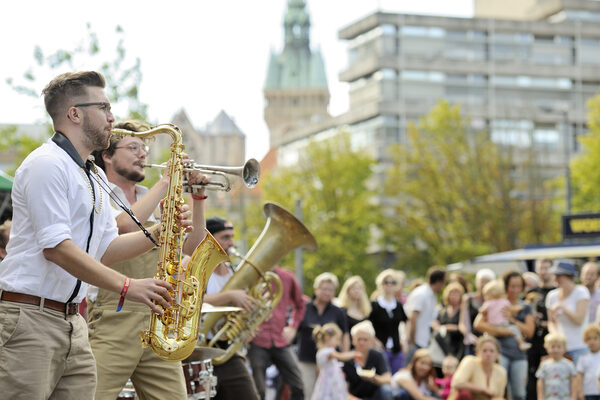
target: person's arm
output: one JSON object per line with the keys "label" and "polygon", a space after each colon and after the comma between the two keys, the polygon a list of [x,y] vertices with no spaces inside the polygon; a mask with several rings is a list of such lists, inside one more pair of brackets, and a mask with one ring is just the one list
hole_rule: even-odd
{"label": "person's arm", "polygon": [[339,361],[347,361],[352,360],[356,356],[356,352],[355,351],[341,352],[334,351],[330,353],[328,357],[329,359],[333,358]]}
{"label": "person's arm", "polygon": [[516,318],[511,316],[508,320],[512,324],[517,326],[521,332],[524,338],[528,339],[532,338],[535,331],[535,325],[534,318],[532,314],[526,314],[524,323],[520,321]]}
{"label": "person's arm", "polygon": [[559,302],[557,306],[554,311],[560,311],[566,315],[573,324],[578,325],[582,325],[584,322],[588,314],[589,299],[579,299],[576,304],[576,309],[574,313],[565,307]]}
{"label": "person's arm", "polygon": [[414,380],[407,377],[397,377],[394,382],[400,387],[407,391],[410,396],[413,400],[434,400],[434,397],[427,396],[422,393]]}
{"label": "person's arm", "polygon": [[[161,179],[146,192],[144,196],[131,205],[130,209],[143,225],[153,213],[166,193],[169,185],[169,176],[165,174]],[[122,211],[117,217],[116,220],[118,228],[120,234],[139,231],[139,227],[137,225],[126,212]]]}
{"label": "person's arm", "polygon": [[537,380],[537,399],[540,400],[544,400],[544,383],[543,379],[539,378]]}
{"label": "person's arm", "polygon": [[577,376],[577,381],[576,386],[578,389],[578,393],[577,398],[581,400],[584,399],[583,390],[583,380],[584,374],[583,372],[579,372]]}
{"label": "person's arm", "polygon": [[302,292],[296,279],[290,274],[289,278],[291,285],[291,290],[290,297],[293,310],[292,319],[291,324],[284,327],[282,333],[283,337],[290,343],[294,340],[305,313],[306,305],[302,296]]}
{"label": "person's arm", "polygon": [[414,346],[415,344],[415,339],[417,320],[419,316],[420,312],[421,311],[415,310],[411,312],[411,314],[409,320],[408,344],[410,346]]}
{"label": "person's arm", "polygon": [[341,347],[344,352],[349,351],[350,347],[350,336],[348,332],[347,332],[343,334],[342,339],[342,345]]}
{"label": "person's arm", "polygon": [[243,308],[248,311],[252,312],[254,309],[256,303],[256,299],[246,293],[246,291],[238,289],[236,290],[229,290],[222,292],[211,294],[204,294],[204,301],[214,306],[224,306],[232,304],[235,306]]}
{"label": "person's arm", "polygon": [[[577,375],[571,375],[570,379],[570,383],[571,397],[570,395],[571,400],[575,400],[578,398],[579,394],[582,390],[581,386],[578,387],[578,384],[579,380]],[[583,399],[583,395],[581,392],[581,396]]]}
{"label": "person's arm", "polygon": [[487,319],[484,314],[478,313],[472,326],[477,330],[483,333],[487,333],[493,336],[504,337],[513,336],[509,329],[495,326],[487,322]]}
{"label": "person's arm", "polygon": [[[127,278],[122,274],[98,262],[69,239],[61,242],[53,248],[47,248],[43,250],[43,254],[46,259],[58,265],[77,278],[95,286],[114,292],[120,293]],[[156,313],[162,314],[162,309],[152,302],[156,300],[162,307],[167,308],[172,300],[167,291],[172,289],[171,285],[161,280],[148,278],[146,279],[131,279],[129,288],[126,295],[126,299],[146,304]]]}
{"label": "person's arm", "polygon": [[361,377],[360,378],[364,380],[374,384],[378,386],[387,385],[391,384],[391,374],[389,371],[381,374],[380,375],[376,374],[372,377],[359,376]]}

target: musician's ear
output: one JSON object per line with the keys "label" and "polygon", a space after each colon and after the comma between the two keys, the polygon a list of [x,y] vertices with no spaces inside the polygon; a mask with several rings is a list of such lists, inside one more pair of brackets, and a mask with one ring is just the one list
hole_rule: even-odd
{"label": "musician's ear", "polygon": [[71,122],[78,123],[80,122],[80,116],[81,116],[80,112],[77,107],[71,106],[67,111],[67,117]]}

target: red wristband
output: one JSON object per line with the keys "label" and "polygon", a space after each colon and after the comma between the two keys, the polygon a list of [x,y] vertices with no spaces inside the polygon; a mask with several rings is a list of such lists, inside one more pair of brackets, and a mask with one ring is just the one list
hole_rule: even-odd
{"label": "red wristband", "polygon": [[125,282],[120,294],[120,298],[116,311],[117,312],[121,311],[123,305],[125,300],[125,297],[129,288],[130,282],[130,278],[126,276]]}
{"label": "red wristband", "polygon": [[197,200],[203,200],[207,199],[208,196],[206,195],[199,196],[199,195],[192,194],[192,199]]}

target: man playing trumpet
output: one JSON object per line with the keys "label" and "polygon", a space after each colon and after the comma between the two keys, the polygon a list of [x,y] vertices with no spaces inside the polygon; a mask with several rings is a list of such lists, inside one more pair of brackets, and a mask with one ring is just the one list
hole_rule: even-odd
{"label": "man playing trumpet", "polygon": [[[130,378],[140,399],[187,399],[186,384],[180,362],[168,362],[161,359],[149,348],[141,348],[140,331],[148,328],[151,315],[146,308],[133,303],[126,303],[120,312],[115,311],[120,296],[101,289],[88,292],[90,341],[97,363],[98,383],[95,400],[107,399],[114,400]],[[131,209],[140,221],[148,227],[158,222],[154,215],[160,201],[165,195],[169,186],[169,177],[165,174],[150,190],[138,184],[145,178],[144,164],[149,150],[143,138],[129,136],[123,137],[112,135],[108,149],[94,153],[98,165],[105,170],[113,195]],[[190,254],[205,236],[204,207],[206,197],[201,185],[199,190],[192,196],[193,208],[193,231],[188,234],[183,246],[183,253]],[[131,277],[153,277],[156,271],[159,251],[155,248],[131,260],[115,264],[113,268]],[[111,200],[120,234],[139,230],[134,221]],[[128,121],[114,125],[115,127],[137,132],[149,130],[150,126],[140,121]],[[188,177],[190,184],[205,184],[208,178],[192,171]]]}

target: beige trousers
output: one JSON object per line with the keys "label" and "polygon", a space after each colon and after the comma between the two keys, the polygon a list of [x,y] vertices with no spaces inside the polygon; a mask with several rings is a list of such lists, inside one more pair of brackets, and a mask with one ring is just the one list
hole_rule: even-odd
{"label": "beige trousers", "polygon": [[3,301],[0,305],[0,398],[15,400],[81,400],[92,399],[96,383],[96,374],[94,360],[87,337],[88,333],[84,319],[79,314],[65,317],[64,313],[36,306]]}
{"label": "beige trousers", "polygon": [[187,399],[186,385],[181,362],[171,362],[162,360],[149,348],[142,347],[139,331],[148,329],[151,312],[148,308],[145,312],[123,310],[119,312],[98,307],[91,303],[89,305],[89,339],[97,364],[98,381],[95,400],[115,400],[130,377],[140,400],[154,399],[158,400],[169,399]]}

